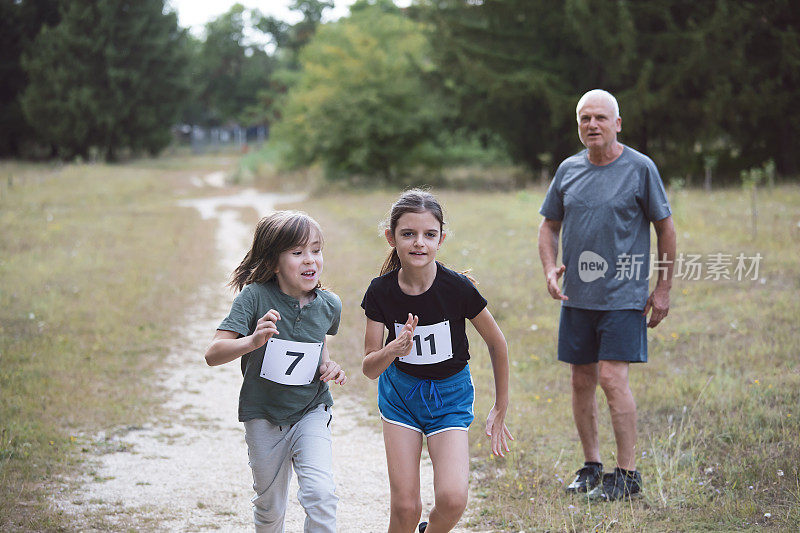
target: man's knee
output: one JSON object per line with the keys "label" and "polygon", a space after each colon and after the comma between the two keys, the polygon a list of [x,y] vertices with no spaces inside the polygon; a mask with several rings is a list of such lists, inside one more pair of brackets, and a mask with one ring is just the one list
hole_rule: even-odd
{"label": "man's knee", "polygon": [[599,384],[607,396],[611,395],[626,394],[630,393],[627,368],[627,363],[621,364],[605,364],[600,366],[599,373]]}
{"label": "man's knee", "polygon": [[571,384],[574,391],[579,392],[593,392],[596,388],[598,382],[597,365],[593,364],[587,365],[572,365]]}

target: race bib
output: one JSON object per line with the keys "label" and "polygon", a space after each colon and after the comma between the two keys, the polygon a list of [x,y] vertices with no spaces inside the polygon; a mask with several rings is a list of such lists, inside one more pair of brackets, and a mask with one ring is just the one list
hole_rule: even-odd
{"label": "race bib", "polygon": [[306,385],[313,381],[320,362],[320,357],[323,343],[306,343],[270,338],[267,343],[260,373],[261,377],[274,382],[286,385]]}
{"label": "race bib", "polygon": [[[425,326],[417,326],[414,331],[413,346],[409,355],[398,358],[401,362],[418,365],[434,364],[452,358],[453,354],[449,321],[444,321],[439,323]],[[399,335],[403,328],[404,324],[395,323],[395,336]]]}

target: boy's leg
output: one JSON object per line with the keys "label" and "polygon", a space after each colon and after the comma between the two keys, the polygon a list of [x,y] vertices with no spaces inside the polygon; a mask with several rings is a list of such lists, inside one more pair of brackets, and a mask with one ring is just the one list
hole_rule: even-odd
{"label": "boy's leg", "polygon": [[435,505],[430,514],[426,533],[442,533],[450,531],[459,521],[467,505],[469,474],[469,452],[468,435],[466,431],[458,430],[448,430],[428,437],[428,450],[433,464],[434,478]]}
{"label": "boy's leg", "polygon": [[260,533],[283,533],[291,467],[291,459],[286,426],[282,429],[262,419],[244,422],[245,432],[245,439],[248,446],[249,463],[251,467],[254,481],[253,486],[256,494],[252,499],[255,529]]}
{"label": "boy's leg", "polygon": [[388,533],[406,533],[416,530],[422,511],[422,504],[420,494],[420,461],[422,446],[422,434],[414,430],[398,425],[383,421],[383,431],[389,477],[391,498],[391,512]]}
{"label": "boy's leg", "polygon": [[321,405],[308,413],[292,427],[291,436],[292,460],[299,483],[298,498],[306,513],[304,532],[336,533],[336,510],[338,499],[336,495],[333,474],[332,447],[330,425],[332,419],[331,408]]}

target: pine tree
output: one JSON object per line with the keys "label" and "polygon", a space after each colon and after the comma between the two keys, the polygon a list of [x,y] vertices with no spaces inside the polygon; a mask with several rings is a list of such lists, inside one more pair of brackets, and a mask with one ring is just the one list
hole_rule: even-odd
{"label": "pine tree", "polygon": [[169,129],[187,92],[184,33],[178,28],[174,13],[165,13],[163,0],[118,1],[114,0],[74,0],[64,5],[61,21],[56,27],[43,29],[22,63],[31,80],[22,98],[23,108],[30,124],[65,157],[88,156],[94,149],[107,160],[114,160],[123,148],[138,152],[156,153],[168,144],[170,137]]}

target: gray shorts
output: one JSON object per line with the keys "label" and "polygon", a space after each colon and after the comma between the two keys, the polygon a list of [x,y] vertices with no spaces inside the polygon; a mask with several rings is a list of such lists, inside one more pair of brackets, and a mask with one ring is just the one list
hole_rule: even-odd
{"label": "gray shorts", "polygon": [[572,364],[589,364],[604,360],[635,362],[647,362],[647,334],[646,319],[641,310],[617,310],[605,311],[589,310],[562,306],[561,311],[558,340],[558,360]]}

